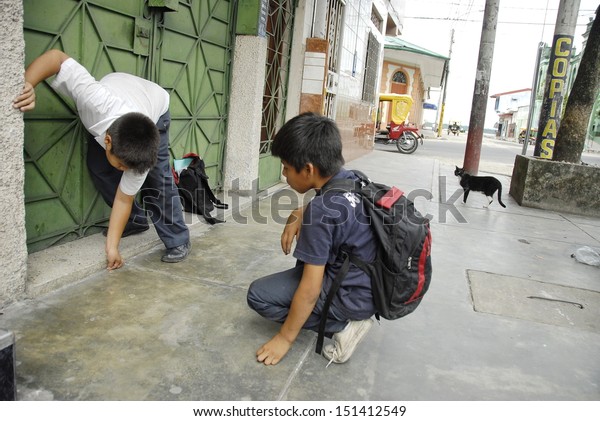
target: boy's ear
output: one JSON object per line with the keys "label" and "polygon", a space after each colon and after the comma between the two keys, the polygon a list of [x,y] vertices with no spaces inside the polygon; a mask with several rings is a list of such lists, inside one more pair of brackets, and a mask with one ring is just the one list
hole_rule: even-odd
{"label": "boy's ear", "polygon": [[318,177],[319,173],[318,168],[316,167],[311,163],[307,163],[304,168],[304,172],[305,171],[307,176],[310,177],[314,177],[316,174]]}
{"label": "boy's ear", "polygon": [[105,145],[107,150],[110,150],[112,147],[112,140],[111,136],[107,133],[106,134],[104,140]]}

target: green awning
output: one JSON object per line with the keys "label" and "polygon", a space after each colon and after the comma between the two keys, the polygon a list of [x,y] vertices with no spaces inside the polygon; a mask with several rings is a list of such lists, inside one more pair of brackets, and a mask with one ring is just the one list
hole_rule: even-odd
{"label": "green awning", "polygon": [[442,78],[446,64],[449,60],[449,58],[416,45],[403,40],[397,37],[385,37],[384,59],[393,62],[419,68],[421,71],[422,79],[426,90],[432,87],[440,87],[442,84]]}
{"label": "green awning", "polygon": [[387,36],[385,39],[385,43],[384,48],[394,50],[405,51],[422,55],[424,55],[444,60],[448,60],[449,58],[440,54],[431,51],[411,43],[403,40],[397,37],[391,37]]}

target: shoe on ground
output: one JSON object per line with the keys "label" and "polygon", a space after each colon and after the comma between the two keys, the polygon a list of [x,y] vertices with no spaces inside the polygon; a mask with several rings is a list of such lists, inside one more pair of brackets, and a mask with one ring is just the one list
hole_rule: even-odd
{"label": "shoe on ground", "polygon": [[[121,237],[122,238],[141,233],[146,231],[149,229],[149,225],[147,223],[145,224],[137,224],[130,221],[128,221]],[[102,234],[106,237],[108,232],[108,228],[104,228],[106,229],[103,229]]]}
{"label": "shoe on ground", "polygon": [[345,363],[351,356],[359,343],[370,329],[373,324],[373,319],[365,319],[367,320],[355,321],[349,321],[346,327],[341,331],[334,334],[332,338],[334,343],[325,345],[322,351],[322,355],[329,360],[329,364],[334,363],[338,364]]}
{"label": "shoe on ground", "polygon": [[191,250],[191,243],[189,240],[187,243],[173,248],[167,249],[165,254],[162,256],[161,261],[168,263],[175,263],[183,261],[189,254]]}

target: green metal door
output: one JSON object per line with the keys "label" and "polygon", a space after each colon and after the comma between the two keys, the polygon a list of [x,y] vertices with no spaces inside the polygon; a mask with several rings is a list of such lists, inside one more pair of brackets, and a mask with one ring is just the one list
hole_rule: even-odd
{"label": "green metal door", "polygon": [[[225,136],[226,101],[229,75],[232,1],[226,0],[127,0],[24,0],[24,20],[26,47],[26,65],[47,49],[58,48],[78,60],[98,79],[115,70],[130,73],[156,81],[171,93],[171,151],[174,158],[186,152],[196,152],[205,158],[212,184],[218,187],[221,180],[222,154]],[[97,232],[105,225],[110,211],[92,185],[85,163],[87,133],[78,120],[73,103],[55,93],[46,82],[36,88],[37,99],[35,111],[26,114],[24,159],[26,171],[25,191],[28,251],[32,252]]]}
{"label": "green metal door", "polygon": [[180,158],[187,152],[195,152],[202,156],[206,164],[206,171],[213,187],[220,187],[222,180],[222,169],[224,146],[226,135],[227,108],[229,93],[229,72],[233,29],[232,17],[233,1],[225,0],[190,0],[179,2],[177,13],[165,13],[163,22],[158,25],[160,46],[158,55],[153,61],[153,79],[171,93],[171,119],[170,137],[172,157]]}

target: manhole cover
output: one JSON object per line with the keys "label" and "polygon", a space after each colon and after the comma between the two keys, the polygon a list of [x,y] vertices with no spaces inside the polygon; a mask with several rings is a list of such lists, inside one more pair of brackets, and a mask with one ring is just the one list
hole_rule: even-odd
{"label": "manhole cover", "polygon": [[600,292],[564,286],[544,282],[472,270],[467,271],[475,311],[523,319],[541,323],[567,327],[574,327],[594,332],[600,333]]}

